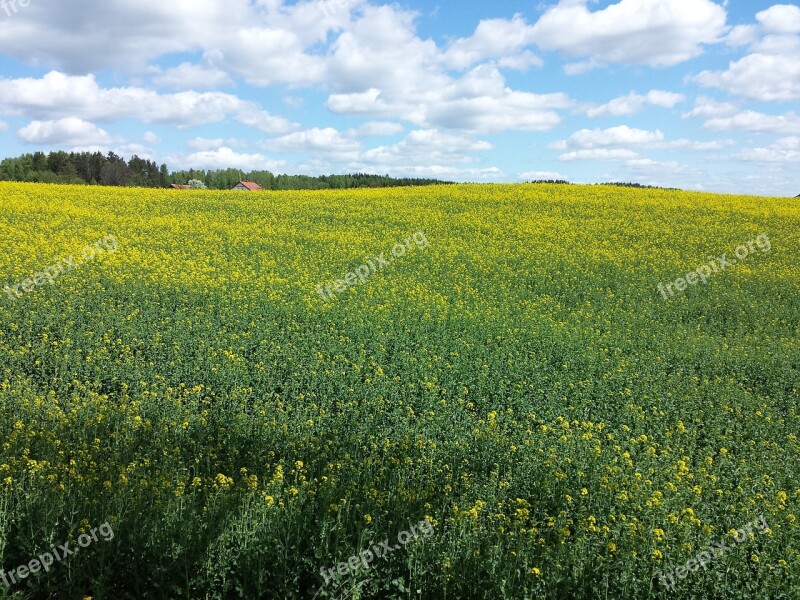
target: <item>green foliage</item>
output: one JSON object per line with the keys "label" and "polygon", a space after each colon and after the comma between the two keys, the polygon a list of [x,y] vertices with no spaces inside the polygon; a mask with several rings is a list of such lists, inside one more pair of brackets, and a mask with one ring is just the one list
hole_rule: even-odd
{"label": "green foliage", "polygon": [[68,153],[61,151],[46,155],[41,152],[23,155],[17,158],[7,158],[0,162],[0,181],[83,184],[153,188],[179,184],[185,185],[192,180],[201,181],[208,189],[229,190],[240,181],[253,181],[266,190],[305,190],[371,188],[436,185],[448,183],[439,180],[410,178],[393,178],[386,176],[364,174],[336,175],[313,177],[302,175],[276,175],[264,169],[246,172],[236,169],[210,170],[183,170],[170,173],[166,164],[159,166],[155,162],[142,159],[135,155],[127,162],[111,151],[106,157],[99,153]]}
{"label": "green foliage", "polygon": [[[109,232],[120,248],[15,300],[0,295],[0,555],[6,571],[109,520],[116,535],[12,587],[13,598],[179,599],[278,598],[341,598],[351,591],[364,599],[735,599],[800,597],[800,360],[800,209],[795,201],[589,186],[440,186],[412,189],[249,194],[0,184],[0,283],[16,283]],[[665,301],[655,288],[766,230],[774,249]],[[433,524],[434,534],[400,548],[337,591],[320,573],[425,519]],[[326,303],[315,289],[417,232],[424,230],[429,248],[407,255]],[[675,568],[762,514],[769,525],[666,592],[655,573]]]}

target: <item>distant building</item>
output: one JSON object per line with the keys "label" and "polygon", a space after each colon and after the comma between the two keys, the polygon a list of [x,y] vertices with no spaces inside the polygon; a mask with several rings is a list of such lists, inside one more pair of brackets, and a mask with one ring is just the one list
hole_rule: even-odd
{"label": "distant building", "polygon": [[262,189],[261,186],[256,183],[252,182],[240,181],[231,189],[239,191],[258,191]]}
{"label": "distant building", "polygon": [[168,189],[176,189],[181,190],[188,189],[192,189],[191,186],[187,185],[177,184],[171,184]]}

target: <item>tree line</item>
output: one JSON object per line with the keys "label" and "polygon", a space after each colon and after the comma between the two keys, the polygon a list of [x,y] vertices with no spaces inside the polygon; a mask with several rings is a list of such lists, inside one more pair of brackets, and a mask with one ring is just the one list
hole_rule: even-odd
{"label": "tree line", "polygon": [[252,181],[269,190],[309,189],[345,189],[349,188],[415,186],[452,183],[433,179],[401,178],[368,174],[331,175],[315,177],[300,175],[274,174],[267,170],[244,171],[236,169],[208,170],[188,170],[170,171],[166,165],[134,156],[128,161],[112,152],[105,155],[99,152],[69,152],[60,151],[47,154],[43,152],[30,153],[0,161],[0,181],[34,182],[160,188],[168,187],[172,184],[186,185],[191,180],[201,181],[208,189],[230,189],[240,181]]}

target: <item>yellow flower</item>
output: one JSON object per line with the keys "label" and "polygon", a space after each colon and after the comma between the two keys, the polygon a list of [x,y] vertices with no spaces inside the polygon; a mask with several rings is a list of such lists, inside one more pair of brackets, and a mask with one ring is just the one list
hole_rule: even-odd
{"label": "yellow flower", "polygon": [[227,476],[221,473],[215,477],[215,487],[218,487],[224,490],[227,490],[231,488],[234,482],[233,478]]}
{"label": "yellow flower", "polygon": [[533,567],[530,571],[531,574],[538,577],[541,576],[541,570],[538,568],[537,567]]}

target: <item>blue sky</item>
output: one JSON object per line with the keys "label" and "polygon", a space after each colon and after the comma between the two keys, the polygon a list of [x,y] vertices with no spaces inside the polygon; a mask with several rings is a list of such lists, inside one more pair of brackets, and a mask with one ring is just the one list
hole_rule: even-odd
{"label": "blue sky", "polygon": [[171,169],[232,167],[312,174],[362,172],[466,181],[507,182],[553,178],[582,182],[627,181],[700,190],[790,196],[800,194],[800,7],[759,1],[678,0],[443,2],[384,3],[371,0],[171,0],[13,0],[0,0],[0,155],[11,156],[38,150],[98,150],[166,162]]}

